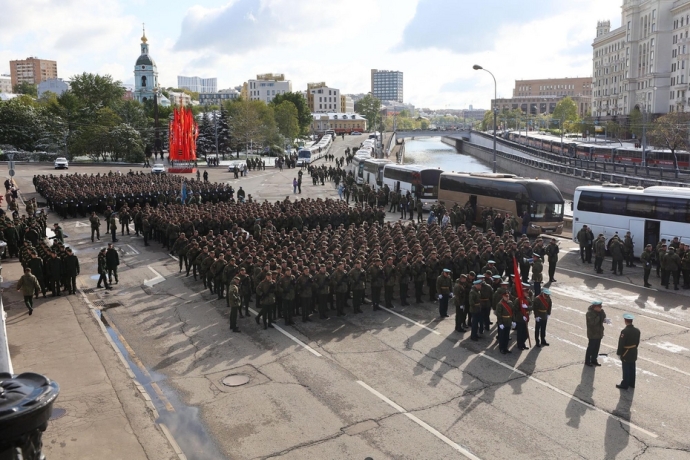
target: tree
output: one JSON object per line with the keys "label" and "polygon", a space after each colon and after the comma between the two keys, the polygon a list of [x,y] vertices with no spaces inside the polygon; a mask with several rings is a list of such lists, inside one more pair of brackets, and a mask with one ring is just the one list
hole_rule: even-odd
{"label": "tree", "polygon": [[297,110],[298,125],[300,130],[300,134],[305,135],[309,133],[313,122],[313,118],[306,99],[301,93],[291,92],[287,92],[287,93],[276,95],[271,104],[277,105],[285,101],[292,102]]}
{"label": "tree", "polygon": [[494,124],[494,118],[493,111],[489,110],[488,109],[485,113],[483,118],[481,122],[481,130],[486,131],[493,130]]}
{"label": "tree", "polygon": [[355,103],[355,111],[363,116],[367,119],[368,125],[373,132],[380,124],[380,119],[381,101],[370,94],[368,94]]}
{"label": "tree", "polygon": [[112,149],[111,153],[114,162],[118,159],[133,163],[143,162],[144,158],[144,143],[138,131],[126,123],[121,123],[110,131],[110,145]]}
{"label": "tree", "polygon": [[45,125],[49,117],[44,108],[35,105],[32,99],[23,97],[19,97],[5,102],[0,102],[0,144],[8,144],[18,149],[29,151],[39,150],[39,140],[45,136]]}
{"label": "tree", "polygon": [[232,136],[232,143],[239,159],[239,153],[243,148],[248,150],[253,143],[259,141],[259,136],[261,120],[258,108],[260,104],[265,104],[261,101],[250,101],[241,99],[224,102],[230,118],[230,125]]}
{"label": "tree", "polygon": [[279,132],[291,143],[300,133],[300,129],[298,121],[298,113],[297,109],[293,103],[286,100],[274,106],[275,119]]}
{"label": "tree", "polygon": [[217,109],[219,112],[219,116],[217,120],[218,126],[217,131],[219,150],[223,155],[223,159],[225,159],[225,154],[231,151],[230,149],[231,139],[231,132],[229,122],[229,116],[226,108],[222,105]]}
{"label": "tree", "polygon": [[429,121],[426,119],[421,119],[420,122],[420,129],[425,130],[427,130],[429,127]]}
{"label": "tree", "polygon": [[565,97],[557,103],[552,116],[553,119],[561,120],[562,126],[569,130],[570,130],[578,120],[578,113],[577,104],[569,97]]}
{"label": "tree", "polygon": [[647,134],[651,144],[671,151],[673,158],[674,169],[678,169],[678,161],[676,151],[688,148],[688,137],[690,134],[688,124],[690,121],[690,114],[683,112],[670,112],[658,118],[652,125]]}
{"label": "tree", "polygon": [[34,97],[34,98],[38,96],[37,89],[37,85],[29,83],[25,81],[13,86],[13,92],[16,94],[21,94],[28,95]]}
{"label": "tree", "polygon": [[631,132],[634,133],[637,138],[641,138],[643,130],[643,116],[639,108],[640,107],[635,106],[631,111],[629,115],[629,123]]}
{"label": "tree", "polygon": [[122,100],[125,90],[122,86],[122,83],[113,79],[110,75],[101,75],[84,72],[80,75],[73,76],[71,82],[71,90],[74,95],[91,110],[96,110],[102,107],[112,107],[118,102]]}
{"label": "tree", "polygon": [[215,137],[214,128],[212,125],[210,117],[208,112],[204,112],[198,127],[199,132],[196,143],[198,153],[203,153],[205,157],[210,151],[215,151]]}

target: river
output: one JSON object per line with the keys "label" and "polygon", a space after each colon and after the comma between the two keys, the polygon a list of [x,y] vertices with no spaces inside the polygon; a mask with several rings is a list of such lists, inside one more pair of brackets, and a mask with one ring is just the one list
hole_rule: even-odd
{"label": "river", "polygon": [[414,163],[438,167],[445,171],[466,172],[491,172],[491,168],[483,164],[474,158],[468,155],[457,153],[454,148],[442,142],[440,137],[432,137],[405,141],[405,163],[410,164]]}
{"label": "river", "polygon": [[[464,172],[492,172],[492,169],[471,156],[459,153],[452,147],[442,142],[440,137],[432,137],[412,140],[410,139],[405,141],[405,164],[422,164],[440,168],[445,171]],[[566,200],[564,214],[572,217],[571,204],[570,200]]]}

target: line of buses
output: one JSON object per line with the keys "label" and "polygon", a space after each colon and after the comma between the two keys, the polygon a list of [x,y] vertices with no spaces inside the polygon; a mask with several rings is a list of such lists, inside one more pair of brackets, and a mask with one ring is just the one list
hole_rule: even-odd
{"label": "line of buses", "polygon": [[375,190],[387,185],[390,190],[399,192],[404,195],[408,193],[422,201],[424,208],[428,210],[433,203],[442,202],[448,210],[455,204],[462,206],[469,202],[476,213],[474,222],[482,223],[482,212],[489,208],[502,213],[510,213],[518,218],[520,226],[526,211],[529,215],[528,234],[535,235],[546,233],[561,234],[563,229],[564,200],[558,188],[551,181],[523,178],[510,174],[444,172],[440,169],[416,164],[398,164],[386,159],[376,159],[358,151],[346,169],[354,175],[356,184],[360,186],[367,184]]}
{"label": "line of buses", "polygon": [[[511,131],[504,134],[505,138],[519,144],[527,146],[568,157],[592,161],[599,161],[642,166],[642,149],[627,147],[618,147],[610,145],[582,143],[569,140],[552,139],[536,135],[529,135]],[[674,167],[673,153],[668,150],[647,149],[647,165],[657,167]],[[679,168],[690,168],[690,152],[676,152]]]}
{"label": "line of buses", "polygon": [[322,138],[315,144],[309,147],[303,147],[298,151],[297,166],[301,166],[304,164],[309,164],[321,158],[328,153],[335,137],[335,131],[329,129]]}

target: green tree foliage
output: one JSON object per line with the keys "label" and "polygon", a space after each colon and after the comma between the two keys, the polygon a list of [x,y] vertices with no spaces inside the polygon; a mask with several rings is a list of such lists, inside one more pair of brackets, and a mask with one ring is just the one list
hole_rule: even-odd
{"label": "green tree foliage", "polygon": [[13,86],[13,92],[16,94],[21,94],[31,96],[35,98],[38,94],[37,91],[37,85],[26,82],[22,82]]}
{"label": "green tree foliage", "polygon": [[298,120],[298,113],[297,109],[293,103],[286,100],[274,106],[275,119],[279,132],[291,143],[299,135],[300,131]]}
{"label": "green tree foliage", "polygon": [[272,104],[277,105],[285,101],[291,102],[297,110],[298,124],[300,130],[300,134],[305,135],[310,132],[313,118],[306,99],[301,93],[292,92],[288,92],[283,94],[278,95],[273,99]]}
{"label": "green tree foliage", "polygon": [[100,75],[85,72],[80,75],[73,76],[71,80],[71,91],[89,110],[97,110],[103,107],[112,107],[117,103],[121,101],[125,91],[120,81],[116,81],[109,75]]}
{"label": "green tree foliage", "polygon": [[566,130],[571,130],[578,120],[578,113],[577,104],[569,97],[565,97],[557,103],[551,118],[557,120],[562,120],[563,126]]}
{"label": "green tree foliage", "polygon": [[360,114],[367,119],[369,129],[373,131],[379,127],[381,119],[380,110],[381,112],[381,101],[370,94],[368,94],[355,103],[355,112]]}
{"label": "green tree foliage", "polygon": [[28,151],[34,151],[39,149],[40,139],[46,135],[45,128],[50,116],[44,108],[36,105],[32,101],[21,98],[15,98],[5,102],[0,102],[0,144],[8,144],[20,149]]}
{"label": "green tree foliage", "polygon": [[640,107],[634,107],[632,111],[630,112],[629,117],[629,125],[631,132],[635,134],[638,139],[642,137],[643,127],[643,115],[639,108]]}
{"label": "green tree foliage", "polygon": [[483,118],[481,122],[481,130],[485,131],[489,131],[489,130],[493,131],[494,123],[494,116],[493,111],[489,110],[488,109],[485,113]]}
{"label": "green tree foliage", "polygon": [[647,134],[651,144],[658,147],[671,150],[673,156],[674,168],[678,169],[677,150],[688,149],[688,137],[690,133],[688,126],[690,119],[689,114],[684,112],[670,112],[660,117],[653,122]]}
{"label": "green tree foliage", "polygon": [[208,112],[204,112],[198,126],[198,135],[196,143],[198,153],[207,156],[211,151],[215,152],[215,137],[214,128],[212,125],[210,116]]}

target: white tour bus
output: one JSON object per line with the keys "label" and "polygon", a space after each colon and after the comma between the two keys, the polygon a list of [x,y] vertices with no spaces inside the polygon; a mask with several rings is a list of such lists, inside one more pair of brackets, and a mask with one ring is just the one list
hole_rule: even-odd
{"label": "white tour bus", "polygon": [[304,147],[300,149],[298,153],[297,166],[301,166],[304,164],[308,165],[321,158],[328,153],[333,142],[333,137],[330,135],[324,135],[317,143],[309,147]]}
{"label": "white tour bus", "polygon": [[655,186],[646,188],[636,187],[625,187],[618,184],[606,184],[601,186],[580,186],[575,191],[573,205],[573,240],[576,240],[578,231],[585,225],[591,228],[595,238],[600,234],[604,234],[608,245],[611,238],[617,233],[622,240],[629,230],[634,243],[634,256],[639,257],[647,243],[655,248],[658,241],[663,238],[670,242],[675,236],[685,243],[690,243],[690,188]]}
{"label": "white tour bus", "polygon": [[440,175],[444,172],[439,168],[434,168],[422,165],[408,164],[403,165],[391,163],[384,166],[383,177],[383,184],[387,184],[391,191],[399,191],[403,196],[409,191],[412,196],[417,198],[421,198],[424,209],[429,209],[431,205],[438,201],[438,188]]}
{"label": "white tour bus", "polygon": [[364,181],[363,177],[364,162],[372,158],[367,154],[360,154],[359,153],[353,157],[352,160],[346,169],[346,172],[352,172],[355,179],[355,183],[358,185],[362,185]]}
{"label": "white tour bus", "polygon": [[377,190],[383,186],[383,173],[384,167],[388,164],[392,164],[392,161],[387,159],[368,159],[364,162],[363,173],[363,183],[367,184],[375,190]]}

